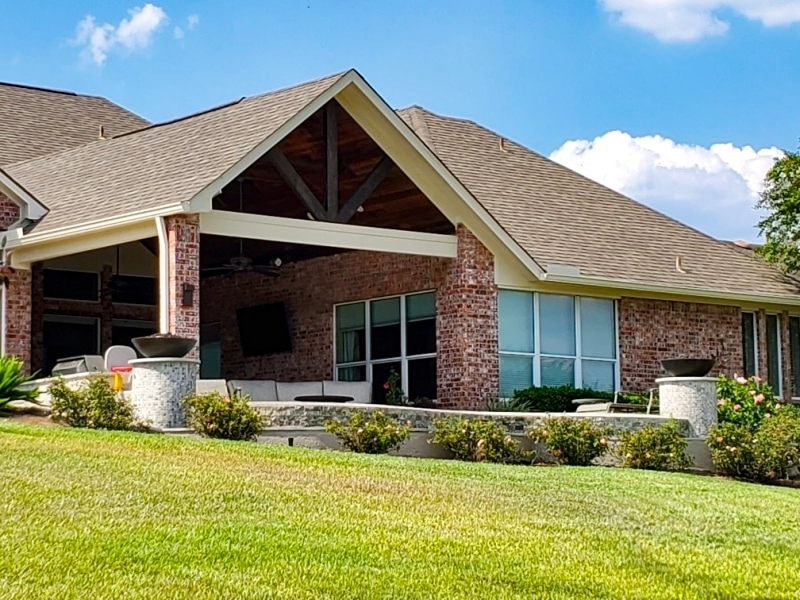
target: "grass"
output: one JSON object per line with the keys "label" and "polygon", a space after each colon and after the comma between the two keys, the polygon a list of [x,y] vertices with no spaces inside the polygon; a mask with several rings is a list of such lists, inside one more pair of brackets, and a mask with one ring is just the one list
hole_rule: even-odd
{"label": "grass", "polygon": [[89,431],[0,423],[0,466],[3,512],[0,522],[0,598],[185,599],[510,598],[670,598],[797,598],[800,581],[800,491],[696,476],[599,468],[538,468],[368,456],[241,443],[193,440],[143,434]]}

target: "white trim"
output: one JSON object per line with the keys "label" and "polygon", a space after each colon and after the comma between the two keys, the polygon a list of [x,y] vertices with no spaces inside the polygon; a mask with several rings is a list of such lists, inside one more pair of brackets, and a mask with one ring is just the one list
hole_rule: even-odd
{"label": "white trim", "polygon": [[165,221],[163,216],[159,216],[155,218],[155,222],[159,247],[158,262],[159,266],[158,283],[159,331],[159,333],[169,333],[169,263],[168,240]]}
{"label": "white trim", "polygon": [[40,220],[49,210],[37,200],[8,174],[2,169],[0,169],[0,191],[20,207],[20,219],[8,229],[12,229],[13,227],[25,219]]}
{"label": "white trim", "polygon": [[213,210],[207,213],[200,213],[200,233],[205,234],[331,247],[452,258],[457,254],[457,236],[415,232],[333,223],[224,211]]}

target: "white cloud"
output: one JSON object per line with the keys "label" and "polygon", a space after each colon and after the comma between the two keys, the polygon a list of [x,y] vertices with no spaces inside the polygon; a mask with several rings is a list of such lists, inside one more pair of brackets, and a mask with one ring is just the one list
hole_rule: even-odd
{"label": "white cloud", "polygon": [[195,28],[199,22],[199,16],[195,14],[192,14],[188,16],[187,21],[187,26],[189,30],[191,30]]}
{"label": "white cloud", "polygon": [[185,34],[183,30],[180,26],[175,26],[173,32],[174,37],[177,39],[181,39],[183,38]]}
{"label": "white cloud", "polygon": [[[199,16],[195,14],[192,14],[187,17],[186,22],[186,30],[192,31],[198,24],[199,22]],[[180,26],[175,26],[173,30],[173,36],[177,39],[183,39],[185,36],[185,30]]]}
{"label": "white cloud", "polygon": [[617,17],[621,23],[648,32],[663,42],[684,42],[696,40],[708,36],[721,35],[728,31],[730,25],[722,16],[726,11],[736,13],[750,20],[758,21],[765,27],[783,26],[800,23],[800,0],[599,0],[603,9]]}
{"label": "white cloud", "polygon": [[121,20],[117,26],[107,23],[98,24],[93,16],[89,15],[79,22],[73,43],[77,45],[85,46],[82,52],[84,56],[98,65],[102,65],[111,51],[119,48],[131,51],[145,48],[151,44],[155,32],[168,20],[165,11],[161,8],[149,3],[141,7],[136,7],[128,11],[128,17]]}
{"label": "white cloud", "polygon": [[676,219],[718,238],[755,240],[758,233],[754,226],[760,216],[753,208],[763,187],[764,176],[775,160],[784,153],[775,147],[756,150],[749,146],[738,147],[728,143],[714,144],[709,147],[681,144],[660,136],[633,137],[621,131],[611,131],[592,140],[568,141],[550,155],[552,159],[578,172]]}

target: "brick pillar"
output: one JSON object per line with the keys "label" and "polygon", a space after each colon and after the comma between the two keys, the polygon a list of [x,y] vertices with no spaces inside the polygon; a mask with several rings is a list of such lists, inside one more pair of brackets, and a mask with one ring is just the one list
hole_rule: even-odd
{"label": "brick pillar", "polygon": [[[199,284],[200,266],[200,247],[199,216],[195,214],[171,216],[166,219],[169,259],[169,283],[168,287],[169,317],[169,331],[174,334],[197,339],[199,346],[200,326],[200,288]],[[194,286],[193,297],[191,306],[183,306],[184,284]],[[199,347],[195,347],[188,357],[199,358]]]}
{"label": "brick pillar", "polygon": [[488,400],[498,395],[499,375],[497,302],[493,255],[462,224],[457,229],[458,251],[444,282],[437,294],[437,354],[438,400],[442,407],[478,410],[485,408]]}
{"label": "brick pillar", "polygon": [[[24,361],[27,370],[30,370],[31,358],[31,275],[30,271],[15,269],[6,266],[0,268],[0,285],[4,285],[6,289],[6,300],[5,313],[6,327],[6,354],[18,357]],[[20,212],[18,205],[0,193],[0,232],[7,231],[12,224],[19,219]]]}

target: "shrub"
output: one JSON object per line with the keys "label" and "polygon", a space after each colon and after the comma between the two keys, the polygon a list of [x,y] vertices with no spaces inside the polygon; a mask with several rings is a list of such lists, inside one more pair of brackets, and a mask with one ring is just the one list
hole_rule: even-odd
{"label": "shrub", "polygon": [[234,440],[243,440],[248,441],[255,440],[263,425],[263,419],[259,413],[249,405],[247,396],[237,396],[230,398],[217,392],[205,394],[195,394],[187,397],[182,401],[187,412],[187,420],[191,428],[204,437]]}
{"label": "shrub", "polygon": [[614,393],[601,392],[586,388],[575,388],[571,386],[545,387],[533,387],[515,391],[511,399],[514,406],[525,407],[527,412],[574,412],[577,407],[571,401],[582,398],[595,398],[610,401],[614,400]]}
{"label": "shrub", "polygon": [[12,356],[0,357],[0,409],[4,408],[10,402],[20,400],[37,403],[38,390],[21,390],[20,386],[30,381],[34,377],[23,375],[24,363],[19,359]]}
{"label": "shrub", "polygon": [[671,420],[666,424],[660,427],[646,426],[635,432],[625,431],[622,436],[619,453],[622,459],[624,467],[640,469],[667,470],[682,470],[688,468],[690,461],[685,451],[687,443],[677,421]]}
{"label": "shrub", "polygon": [[483,461],[501,463],[517,462],[525,458],[519,447],[519,443],[510,437],[503,426],[493,421],[480,419],[449,419],[434,421],[434,432],[430,441],[441,445],[451,452],[459,460],[479,462]]}
{"label": "shrub", "polygon": [[610,428],[601,427],[586,419],[566,417],[548,419],[542,424],[528,431],[528,436],[536,442],[544,443],[548,451],[559,464],[587,466],[596,458],[601,456],[608,451],[608,444],[607,439],[612,432]]}
{"label": "shrub", "polygon": [[491,398],[487,404],[487,410],[495,412],[530,412],[528,405],[524,400],[516,397],[510,398]]}
{"label": "shrub", "polygon": [[719,424],[712,428],[707,441],[710,450],[712,461],[717,472],[737,478],[755,481],[768,481],[781,478],[787,478],[789,469],[800,464],[800,411],[792,407],[781,407],[776,414],[765,418],[760,428],[754,430],[749,424],[725,422]]}
{"label": "shrub", "polygon": [[88,379],[87,385],[82,385],[76,389],[70,389],[64,380],[59,378],[49,386],[52,414],[53,418],[71,427],[117,430],[137,429],[142,426],[136,423],[131,403],[120,394],[115,393],[107,379],[101,376],[95,376]]}
{"label": "shrub", "polygon": [[324,425],[325,430],[337,437],[345,448],[354,452],[372,454],[384,454],[398,447],[409,437],[410,427],[406,425],[400,425],[393,419],[381,411],[374,411],[366,420],[362,411],[354,411],[346,423],[331,419],[325,420]]}
{"label": "shrub", "polygon": [[766,415],[771,415],[775,413],[777,403],[772,388],[759,377],[737,377],[731,378],[721,375],[717,380],[718,418],[719,423],[731,423],[744,426],[753,431],[757,430]]}

